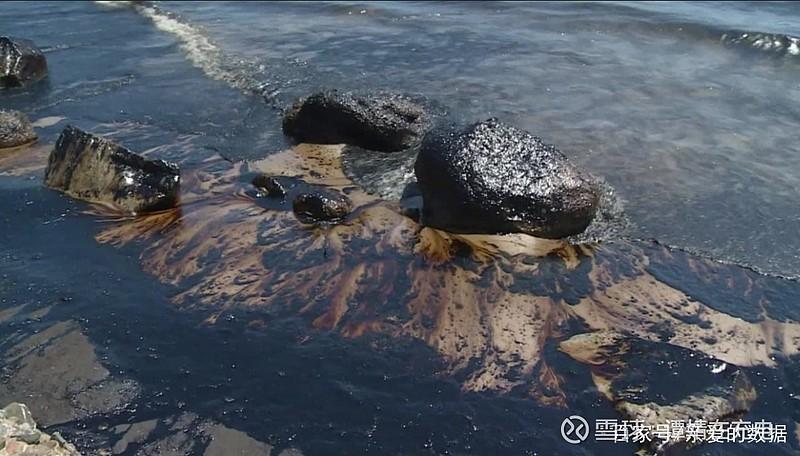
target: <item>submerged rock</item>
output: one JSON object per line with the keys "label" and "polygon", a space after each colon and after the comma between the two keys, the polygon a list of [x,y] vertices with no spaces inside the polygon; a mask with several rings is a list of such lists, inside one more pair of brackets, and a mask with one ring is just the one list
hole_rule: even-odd
{"label": "submerged rock", "polygon": [[[669,454],[676,449],[697,446],[703,443],[686,434],[671,432],[668,437],[658,431],[659,427],[667,426],[672,422],[684,423],[695,422],[709,423],[734,421],[749,413],[758,395],[744,370],[701,353],[676,347],[666,343],[646,341],[611,331],[598,331],[576,335],[560,343],[559,349],[577,361],[590,366],[592,379],[599,391],[614,404],[614,408],[628,421],[641,423],[651,439],[641,442],[647,450],[644,454]],[[688,385],[659,379],[681,376],[693,379]]]}
{"label": "submerged rock", "polygon": [[264,174],[259,174],[252,180],[252,184],[267,196],[274,197],[281,197],[286,196],[287,190],[279,177],[271,176]]}
{"label": "submerged rock", "polygon": [[37,429],[37,424],[33,419],[30,411],[26,405],[18,403],[11,403],[0,411],[0,455],[53,456],[79,456],[80,454],[73,445],[69,444],[56,432],[51,436]]}
{"label": "submerged rock", "polygon": [[63,131],[50,155],[45,173],[45,184],[49,187],[62,191],[73,197],[91,202],[112,203],[127,212],[136,213],[166,209],[177,205],[180,180],[180,174],[177,165],[160,160],[152,160],[146,159],[107,139],[95,136],[69,125]]}
{"label": "submerged rock", "polygon": [[446,127],[437,128],[425,137],[415,164],[415,173],[424,200],[423,224],[459,233],[505,233],[520,232],[544,238],[562,238],[580,233],[588,226],[595,214],[599,200],[599,192],[592,179],[578,171],[561,152],[553,146],[544,144],[540,138],[492,118],[469,126],[462,130]]}
{"label": "submerged rock", "polygon": [[691,395],[673,404],[664,405],[653,402],[639,404],[623,400],[616,403],[615,407],[626,420],[640,422],[654,433],[653,440],[645,445],[649,451],[645,454],[670,454],[678,448],[692,448],[703,444],[703,440],[696,440],[690,435],[679,437],[661,438],[656,432],[659,426],[664,426],[670,423],[709,423],[730,422],[740,419],[748,413],[757,397],[757,392],[744,371],[739,370],[729,376],[727,384],[715,385]]}
{"label": "submerged rock", "polygon": [[409,98],[395,94],[381,94],[362,96],[349,92],[341,92],[332,90],[317,93],[298,101],[286,114],[283,121],[283,130],[286,135],[301,143],[330,144],[348,144],[375,151],[391,152],[403,150],[418,144],[429,126],[429,119],[423,106]]}
{"label": "submerged rock", "polygon": [[349,214],[352,209],[352,204],[346,196],[333,190],[318,189],[297,194],[292,203],[292,208],[295,215],[301,222],[311,224],[321,222],[333,222],[341,220]]}
{"label": "submerged rock", "polygon": [[37,136],[28,117],[24,113],[17,111],[8,111],[0,110],[0,148],[8,148],[15,147],[35,141]]}
{"label": "submerged rock", "polygon": [[0,88],[24,87],[34,83],[44,78],[48,72],[46,59],[41,51],[31,41],[5,36],[0,36]]}

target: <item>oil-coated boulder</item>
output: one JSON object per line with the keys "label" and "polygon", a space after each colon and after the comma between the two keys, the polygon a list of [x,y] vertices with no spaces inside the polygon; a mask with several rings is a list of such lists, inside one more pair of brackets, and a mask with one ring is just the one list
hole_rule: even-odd
{"label": "oil-coated boulder", "polygon": [[92,135],[69,125],[63,131],[50,155],[45,175],[45,184],[49,187],[59,190],[75,198],[93,202],[110,203],[127,212],[136,213],[161,210],[170,208],[177,205],[180,181],[180,173],[177,165],[161,160],[151,160],[134,153],[108,139]]}
{"label": "oil-coated boulder", "polygon": [[390,152],[399,151],[418,145],[429,125],[429,117],[421,104],[408,97],[396,94],[357,95],[351,92],[342,92],[332,90],[319,92],[298,101],[284,116],[283,125],[283,133],[300,143],[331,144],[348,144],[375,151]]}
{"label": "oil-coated boulder", "polygon": [[561,238],[580,233],[589,225],[597,209],[599,198],[599,191],[593,179],[577,170],[561,152],[529,133],[493,118],[466,127],[440,126],[430,132],[423,141],[415,165],[415,173],[423,199],[422,224],[453,232],[468,233],[504,233],[521,232],[544,238]]}

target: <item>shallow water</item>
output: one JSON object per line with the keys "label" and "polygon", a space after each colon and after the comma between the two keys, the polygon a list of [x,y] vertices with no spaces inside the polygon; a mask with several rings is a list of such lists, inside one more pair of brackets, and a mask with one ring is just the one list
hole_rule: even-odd
{"label": "shallow water", "polygon": [[[579,164],[613,184],[632,224],[629,234],[777,275],[800,277],[799,232],[800,150],[797,140],[800,59],[790,38],[800,35],[800,11],[795,4],[447,3],[226,4],[162,2],[158,7],[83,3],[5,3],[0,6],[0,31],[34,40],[46,53],[52,75],[32,90],[0,93],[0,107],[23,110],[44,126],[36,130],[45,145],[68,123],[116,138],[134,150],[178,161],[184,169],[223,175],[231,166],[215,157],[258,159],[286,149],[279,127],[280,109],[318,87],[400,90],[424,94],[469,120],[498,115],[556,144]],[[89,207],[42,188],[35,164],[22,176],[0,176],[0,325],[0,346],[5,361],[0,403],[23,397],[41,422],[65,433],[90,455],[111,447],[123,454],[207,454],[216,425],[238,430],[278,451],[294,448],[306,454],[632,454],[635,445],[565,444],[558,431],[567,410],[592,419],[619,416],[595,390],[586,367],[557,350],[558,340],[604,321],[580,316],[536,349],[560,377],[567,408],[540,403],[520,388],[505,392],[464,390],[475,370],[450,372],[440,347],[418,337],[378,331],[343,339],[337,331],[309,329],[309,315],[250,308],[248,290],[227,295],[186,294],[217,278],[226,264],[240,266],[248,255],[223,257],[236,245],[222,235],[202,259],[198,275],[181,276],[182,256],[209,238],[207,230],[171,248],[171,237],[191,232],[191,221],[213,220],[247,234],[259,205],[240,198],[245,179],[221,186],[237,209],[217,219],[208,192],[197,190],[199,204],[185,207],[183,228],[114,247],[94,240],[116,224],[85,212]],[[787,323],[786,335],[798,321],[799,283],[709,262],[655,245],[628,241],[609,244],[603,257],[621,272],[630,266],[625,258],[649,257],[646,273],[703,305],[697,316],[662,317],[657,308],[642,306],[675,327],[634,318],[623,304],[607,304],[640,337],[672,342],[655,347],[666,355],[634,361],[654,397],[678,398],[704,387],[713,360],[698,361],[698,352],[736,359],[760,393],[748,418],[772,420],[790,426],[790,445],[710,445],[689,454],[797,454],[794,427],[800,420],[796,362],[792,345],[773,344],[764,353],[744,342],[740,354],[723,353],[726,344],[703,341],[714,334],[703,319],[718,312],[755,325],[764,320]],[[567,311],[587,292],[581,271],[566,273],[559,260],[542,260],[542,277],[496,291],[538,295],[563,286]],[[368,174],[376,188],[392,194],[407,174],[400,157],[350,169]],[[318,258],[312,248],[301,263],[286,254],[266,259],[265,266],[296,273]],[[127,424],[157,420],[153,431],[122,449]],[[365,287],[364,297],[392,298],[378,314],[403,308],[403,296]],[[269,248],[270,224],[253,239],[241,236],[246,252]],[[405,254],[382,253],[347,258],[404,265]],[[364,321],[380,300],[361,299]],[[251,272],[241,270],[233,281],[246,287]],[[304,239],[302,232],[288,230],[290,239]],[[370,246],[357,238],[352,251]],[[215,325],[203,323],[213,313]]]}
{"label": "shallow water", "polygon": [[[800,43],[788,41],[778,49],[751,40],[759,33],[800,37],[797,4],[584,4],[530,3],[526,4],[418,3],[231,5],[222,10],[211,5],[175,5],[174,9],[204,28],[225,54],[264,65],[263,74],[252,75],[259,83],[276,81],[283,95],[299,96],[314,86],[381,87],[420,92],[441,101],[470,120],[495,115],[514,122],[562,148],[583,165],[606,178],[617,188],[638,228],[633,236],[655,239],[754,266],[773,273],[795,276],[800,272],[796,235],[800,226],[800,215],[794,202],[800,188],[800,161],[794,132],[799,120],[800,83],[795,78],[800,64]],[[302,81],[294,78],[296,59],[302,63]]]}
{"label": "shallow water", "polygon": [[[20,3],[6,8],[4,30],[33,38],[48,50],[49,60],[61,70],[51,75],[49,89],[4,98],[8,107],[23,106],[31,113],[64,115],[88,128],[99,122],[129,122],[170,135],[202,135],[210,147],[232,157],[260,157],[283,147],[276,110],[318,87],[406,90],[430,96],[464,118],[475,120],[495,115],[515,123],[558,145],[576,161],[615,186],[636,226],[632,237],[650,238],[780,275],[800,276],[797,236],[800,217],[795,201],[800,187],[800,157],[794,134],[799,118],[800,83],[796,80],[800,56],[797,6],[792,3],[664,4],[585,3],[578,5],[551,3],[496,4],[446,3],[225,4],[187,4],[164,2],[157,9],[141,7],[138,14],[124,5],[57,5]],[[23,11],[36,13],[8,20]],[[158,100],[159,112],[153,112],[152,101]],[[240,90],[257,96],[235,96]],[[50,34],[50,26],[65,33]]]}

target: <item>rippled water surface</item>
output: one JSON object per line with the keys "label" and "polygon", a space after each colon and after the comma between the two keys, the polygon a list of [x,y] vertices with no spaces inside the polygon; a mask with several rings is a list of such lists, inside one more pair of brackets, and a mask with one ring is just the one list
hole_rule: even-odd
{"label": "rippled water surface", "polygon": [[[417,317],[422,327],[342,338],[336,331],[313,331],[296,309],[255,319],[246,305],[256,298],[244,291],[207,297],[184,294],[224,280],[247,289],[245,261],[256,252],[266,267],[313,275],[317,245],[303,241],[303,233],[274,231],[288,222],[279,217],[256,225],[240,179],[226,180],[232,161],[268,158],[288,147],[280,131],[281,110],[318,87],[420,93],[467,121],[496,116],[535,133],[614,187],[631,225],[621,244],[611,243],[590,267],[612,269],[613,285],[638,274],[679,291],[685,302],[702,304],[693,316],[649,306],[644,318],[628,310],[587,313],[567,295],[580,295],[591,274],[579,268],[567,273],[558,262],[541,265],[537,277],[496,289],[499,294],[563,293],[535,318],[564,323],[570,329],[549,332],[536,350],[556,373],[569,410],[591,418],[617,417],[611,403],[597,396],[586,368],[557,349],[559,339],[612,322],[653,343],[665,339],[662,356],[636,360],[654,395],[664,397],[673,385],[682,393],[702,390],[711,360],[697,360],[695,351],[725,358],[710,332],[730,328],[773,338],[737,358],[760,393],[749,417],[787,423],[791,434],[788,445],[714,445],[691,450],[690,454],[797,454],[796,424],[800,418],[794,333],[798,315],[800,265],[800,3],[636,2],[535,3],[433,2],[242,3],[8,2],[0,4],[0,33],[31,39],[46,51],[51,77],[34,88],[0,93],[0,108],[20,109],[39,122],[40,144],[51,144],[67,123],[117,139],[132,149],[179,162],[185,171],[201,170],[219,180],[220,193],[187,184],[202,202],[187,207],[181,228],[113,246],[97,242],[113,223],[84,213],[88,207],[42,188],[37,172],[0,175],[0,344],[3,354],[1,400],[28,400],[44,425],[54,425],[90,453],[113,448],[117,454],[212,454],[208,441],[234,441],[252,455],[256,444],[307,454],[630,454],[635,445],[566,445],[558,433],[565,405],[530,400],[530,384],[501,392],[463,387],[476,379],[442,364],[448,340],[421,336],[436,318],[418,309],[396,310],[414,297],[376,285],[378,279],[411,287],[420,276],[418,258],[369,249],[384,233],[347,251],[346,268],[362,257],[370,272],[361,283],[363,319]],[[408,175],[412,158],[395,155],[354,167],[383,194],[396,193]],[[192,236],[192,221],[205,223],[217,216],[231,232],[230,238],[206,225]],[[625,292],[659,303],[678,297],[641,290],[632,286]],[[496,340],[472,364],[488,363],[502,344]],[[477,287],[497,278],[481,270],[470,283]],[[232,197],[229,213],[215,209],[224,191]],[[136,441],[130,423],[146,423],[147,435]],[[259,282],[264,290],[278,290],[287,279]],[[511,262],[493,273],[501,274],[522,266]],[[485,319],[461,326],[486,330]],[[238,270],[238,277],[223,274],[221,265]],[[329,298],[321,284],[317,301]],[[251,234],[253,247],[239,247]],[[376,310],[364,303],[388,302]],[[497,377],[524,376],[511,370]]]}
{"label": "rippled water surface", "polygon": [[[513,3],[379,4],[232,5],[223,12],[213,6],[175,6],[187,17],[203,25],[226,53],[258,62],[278,74],[300,61],[306,81],[278,80],[285,91],[319,85],[384,87],[425,93],[476,119],[493,115],[508,119],[560,146],[582,164],[615,184],[638,228],[633,235],[653,238],[755,266],[774,273],[797,275],[800,270],[796,234],[800,228],[800,213],[795,202],[800,186],[800,155],[794,131],[798,124],[800,47],[797,4],[582,4]],[[271,82],[269,76],[255,80]]]}

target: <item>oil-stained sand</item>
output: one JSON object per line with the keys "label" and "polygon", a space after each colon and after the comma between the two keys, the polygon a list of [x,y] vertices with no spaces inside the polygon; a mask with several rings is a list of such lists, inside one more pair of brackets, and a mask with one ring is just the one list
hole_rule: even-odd
{"label": "oil-stained sand", "polygon": [[[574,245],[522,236],[454,235],[422,227],[402,214],[398,204],[368,195],[347,180],[339,164],[340,147],[301,145],[256,162],[232,164],[213,157],[196,169],[184,170],[181,203],[178,209],[136,218],[122,217],[110,208],[93,207],[101,226],[97,241],[141,249],[141,267],[178,291],[172,300],[191,315],[202,315],[209,325],[235,318],[255,330],[267,332],[284,320],[299,317],[308,323],[308,334],[325,333],[351,338],[372,334],[422,341],[437,351],[445,362],[439,375],[456,380],[465,391],[490,391],[526,396],[543,405],[568,408],[576,379],[548,346],[577,333],[609,329],[665,348],[669,344],[737,366],[773,368],[797,353],[800,333],[792,297],[799,293],[796,284],[645,243],[613,242],[597,245]],[[332,187],[347,193],[357,209],[341,225],[314,227],[300,224],[291,213],[291,201],[261,197],[249,183],[255,172],[302,177],[307,183]],[[610,400],[616,400],[594,373],[589,380]],[[626,358],[627,369],[641,369],[645,359]],[[646,376],[640,379],[645,388],[660,379]],[[592,367],[587,357],[572,357]],[[589,347],[599,357],[602,347]],[[666,402],[680,405],[681,396]]]}
{"label": "oil-stained sand", "polygon": [[[186,397],[185,389],[208,391],[204,384],[216,382],[215,375],[232,375],[227,369],[237,358],[226,353],[227,364],[220,366],[206,358],[212,351],[202,348],[205,370],[194,377],[188,375],[184,356],[203,346],[196,340],[187,343],[187,333],[174,334],[181,327],[165,306],[166,290],[142,272],[135,256],[96,243],[91,235],[97,222],[79,212],[84,206],[59,194],[42,188],[40,178],[3,178],[4,199],[0,203],[0,333],[0,401],[22,401],[29,406],[38,424],[49,433],[60,431],[68,441],[75,443],[85,455],[136,454],[215,455],[226,454],[296,455],[285,442],[278,449],[264,442],[267,434],[252,428],[242,432],[242,420],[232,423],[211,394]],[[177,355],[167,355],[169,349],[180,343]],[[163,385],[176,376],[176,386]],[[215,334],[217,343],[226,336]]]}
{"label": "oil-stained sand", "polygon": [[[746,270],[672,252],[656,245],[615,242],[598,245],[574,245],[522,236],[457,236],[421,226],[403,215],[395,202],[379,200],[356,188],[342,173],[338,147],[302,145],[256,162],[237,164],[222,172],[195,171],[185,179],[184,204],[176,211],[111,224],[96,237],[101,243],[124,244],[138,239],[145,246],[141,258],[144,268],[182,291],[173,299],[180,305],[207,313],[211,323],[225,313],[246,313],[255,327],[282,316],[302,315],[316,328],[354,337],[370,332],[422,339],[449,360],[446,374],[462,379],[463,389],[475,391],[525,389],[541,403],[565,405],[560,376],[541,355],[548,340],[566,336],[563,329],[578,324],[588,331],[609,329],[698,351],[738,366],[775,366],[777,358],[796,355],[800,346],[800,327],[794,314],[774,312],[769,292],[776,279],[759,276]],[[357,208],[342,225],[313,227],[300,224],[288,209],[290,202],[256,197],[246,177],[254,172],[301,177],[310,183],[330,186],[348,193]],[[655,269],[677,274],[679,280],[662,279]],[[715,290],[707,302],[700,299],[700,289]],[[697,289],[680,289],[683,277]],[[741,318],[755,308],[757,318]],[[736,308],[730,308],[731,297],[739,301]]]}
{"label": "oil-stained sand", "polygon": [[29,144],[20,147],[0,149],[0,176],[5,175],[10,175],[21,176],[26,175],[43,170],[52,147],[51,145],[37,144],[33,145]]}

